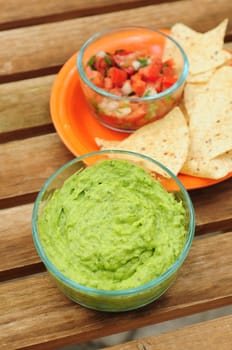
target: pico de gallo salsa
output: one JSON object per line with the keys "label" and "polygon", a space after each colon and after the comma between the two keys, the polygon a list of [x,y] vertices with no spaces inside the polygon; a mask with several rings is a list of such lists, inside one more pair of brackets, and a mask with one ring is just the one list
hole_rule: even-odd
{"label": "pico de gallo salsa", "polygon": [[102,122],[114,128],[133,130],[149,122],[159,118],[167,113],[175,103],[174,99],[170,95],[165,98],[153,102],[149,101],[133,101],[133,98],[138,98],[152,96],[162,92],[171,87],[178,79],[175,68],[174,60],[170,59],[163,61],[162,58],[156,55],[152,55],[142,51],[132,51],[121,49],[110,53],[103,51],[99,51],[88,60],[85,70],[86,75],[91,82],[96,86],[112,94],[123,97],[120,99],[111,99],[108,97],[103,97],[95,99],[91,98],[90,102],[94,108],[95,113]]}

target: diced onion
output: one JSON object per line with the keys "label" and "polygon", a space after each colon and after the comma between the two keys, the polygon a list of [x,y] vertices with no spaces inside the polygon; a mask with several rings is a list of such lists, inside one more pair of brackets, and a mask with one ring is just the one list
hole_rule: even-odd
{"label": "diced onion", "polygon": [[121,90],[123,94],[128,96],[133,90],[132,89],[131,84],[129,80],[126,80],[123,85],[121,89]]}
{"label": "diced onion", "polygon": [[102,58],[106,56],[106,53],[103,51],[99,51],[96,55],[97,57],[101,57]]}
{"label": "diced onion", "polygon": [[109,114],[116,110],[119,106],[119,102],[117,101],[111,101],[108,99],[104,99],[99,103],[99,107],[104,113]]}
{"label": "diced onion", "polygon": [[123,104],[118,101],[112,101],[106,98],[104,98],[99,104],[98,106],[103,113],[116,116],[119,117],[123,117],[131,113],[131,107],[127,104],[128,105]]}
{"label": "diced onion", "polygon": [[135,59],[132,63],[133,68],[137,71],[139,69],[141,65],[139,61],[136,60]]}
{"label": "diced onion", "polygon": [[158,94],[157,93],[157,92],[155,88],[150,86],[151,87],[147,87],[145,91],[144,96],[149,96]]}
{"label": "diced onion", "polygon": [[121,107],[123,108],[119,108],[113,113],[118,117],[123,117],[131,113],[131,108],[129,107]]}

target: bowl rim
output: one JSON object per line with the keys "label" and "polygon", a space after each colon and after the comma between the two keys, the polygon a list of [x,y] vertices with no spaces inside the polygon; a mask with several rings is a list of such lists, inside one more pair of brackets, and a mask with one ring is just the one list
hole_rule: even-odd
{"label": "bowl rim", "polygon": [[[154,29],[150,27],[140,26],[121,26],[119,27],[111,27],[102,31],[98,32],[85,41],[77,55],[76,62],[78,72],[81,79],[93,90],[97,93],[105,97],[110,98],[116,100],[123,100],[131,102],[142,102],[155,101],[161,98],[163,98],[171,94],[179,88],[185,81],[187,77],[189,68],[189,61],[187,55],[181,45],[174,38],[162,31]],[[183,59],[183,66],[181,74],[178,80],[170,87],[162,92],[158,93],[154,95],[142,97],[137,97],[121,96],[115,95],[103,89],[98,87],[91,82],[86,75],[82,63],[82,59],[86,49],[87,49],[90,44],[102,36],[111,32],[123,31],[128,30],[133,30],[133,29],[137,30],[141,29],[150,31],[160,35],[173,42],[179,50]]]}
{"label": "bowl rim", "polygon": [[[46,181],[37,195],[33,208],[32,215],[32,237],[37,251],[39,255],[49,272],[51,272],[56,278],[77,291],[89,294],[112,297],[133,295],[147,290],[156,286],[160,283],[164,281],[175,272],[182,264],[187,256],[193,240],[195,229],[195,214],[193,205],[187,190],[178,178],[165,166],[151,157],[136,152],[123,150],[112,149],[110,150],[101,150],[87,153],[73,159],[57,169]],[[142,285],[137,287],[119,290],[104,290],[85,286],[73,281],[60,272],[53,264],[47,256],[39,238],[39,234],[37,228],[37,216],[41,200],[46,190],[49,185],[57,175],[70,166],[80,161],[93,156],[104,154],[108,154],[108,153],[112,154],[119,153],[138,157],[150,161],[159,166],[170,175],[173,180],[178,184],[185,199],[187,204],[189,219],[189,225],[188,236],[182,251],[176,261],[162,274],[158,277]]]}

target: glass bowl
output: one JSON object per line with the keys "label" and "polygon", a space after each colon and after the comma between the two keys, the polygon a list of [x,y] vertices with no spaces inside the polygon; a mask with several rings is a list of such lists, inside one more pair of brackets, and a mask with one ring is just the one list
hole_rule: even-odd
{"label": "glass bowl", "polygon": [[81,87],[85,97],[88,108],[101,124],[114,130],[127,132],[131,132],[146,124],[163,117],[177,104],[181,98],[185,81],[188,73],[188,59],[180,44],[164,31],[159,31],[144,27],[119,27],[97,33],[84,43],[77,57],[77,68],[80,78]]}
{"label": "glass bowl", "polygon": [[195,230],[194,211],[189,195],[179,180],[165,167],[153,159],[135,152],[108,150],[85,154],[69,162],[56,171],[46,182],[40,191],[34,204],[32,219],[32,231],[35,247],[42,261],[58,287],[67,297],[79,304],[92,309],[112,312],[137,309],[160,297],[172,284],[190,249]]}

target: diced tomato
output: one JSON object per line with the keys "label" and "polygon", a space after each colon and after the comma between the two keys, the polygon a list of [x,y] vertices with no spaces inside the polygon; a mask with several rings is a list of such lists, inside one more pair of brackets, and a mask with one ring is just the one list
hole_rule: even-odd
{"label": "diced tomato", "polygon": [[132,89],[137,96],[139,97],[143,96],[144,93],[146,89],[147,84],[146,83],[146,82],[141,79],[141,75],[138,73],[131,77],[131,85]]}
{"label": "diced tomato", "polygon": [[104,88],[107,90],[111,90],[113,87],[112,80],[110,79],[112,78],[106,77],[104,79]]}
{"label": "diced tomato", "polygon": [[99,71],[104,77],[107,71],[111,66],[115,65],[112,55],[108,54],[107,54],[103,52],[104,55],[92,55],[88,62],[88,66],[93,70],[96,70]]}
{"label": "diced tomato", "polygon": [[[104,89],[114,95],[121,96],[137,97],[150,96],[153,94],[159,93],[171,87],[177,80],[176,70],[173,59],[169,59],[163,62],[161,56],[156,54],[151,54],[150,52],[136,51],[130,51],[123,49],[108,53],[104,52],[100,54],[93,55],[88,61],[86,69],[86,74],[91,81],[95,85]],[[104,105],[99,108],[99,117],[104,122],[112,127],[134,130],[147,123],[160,118],[167,113],[170,108],[178,98],[172,99],[164,98],[155,102],[155,111],[150,103],[135,103],[128,101],[129,110],[125,114],[120,112],[116,113],[115,109],[104,108]],[[96,96],[93,101],[98,105],[101,101],[101,96]]]}
{"label": "diced tomato", "polygon": [[171,67],[175,66],[174,65],[174,60],[173,59],[169,59],[165,61],[164,61],[163,65],[166,66],[164,65]]}
{"label": "diced tomato", "polygon": [[144,118],[147,112],[146,110],[146,106],[144,105],[140,105],[142,106],[138,106],[135,108],[133,108],[131,113],[127,116],[121,119],[123,124],[127,124],[131,129],[133,129],[144,124]]}
{"label": "diced tomato", "polygon": [[139,71],[142,76],[142,77],[145,81],[154,82],[156,81],[159,76],[160,73],[160,69],[159,65],[153,64],[152,64],[145,67],[140,68]]}
{"label": "diced tomato", "polygon": [[164,66],[162,70],[162,74],[167,77],[172,77],[174,75],[174,71],[172,67],[168,67]]}
{"label": "diced tomato", "polygon": [[137,56],[136,52],[129,51],[125,50],[117,50],[113,56],[113,60],[117,66],[121,69],[126,71],[129,75],[131,75],[135,73],[135,69],[133,68],[132,63],[136,58]]}
{"label": "diced tomato", "polygon": [[127,67],[123,67],[123,69],[127,74],[131,76],[135,73],[135,69],[131,66]]}
{"label": "diced tomato", "polygon": [[95,85],[99,87],[104,87],[104,79],[103,75],[99,72],[95,70],[93,70],[89,67],[87,67],[86,70],[86,74],[90,81]]}
{"label": "diced tomato", "polygon": [[162,74],[165,76],[169,76],[169,77],[174,75],[175,73],[174,69],[173,67],[174,63],[172,59],[170,59],[166,61],[163,64],[162,70]]}
{"label": "diced tomato", "polygon": [[163,65],[163,62],[160,56],[155,55],[150,57],[151,63],[151,64],[156,65],[161,69]]}
{"label": "diced tomato", "polygon": [[107,75],[110,79],[111,79],[113,87],[122,87],[123,83],[127,80],[127,73],[124,71],[116,67],[112,67],[108,70]]}
{"label": "diced tomato", "polygon": [[177,78],[173,76],[163,76],[162,81],[162,90],[165,90],[172,86],[177,80]]}
{"label": "diced tomato", "polygon": [[116,65],[117,66],[121,69],[125,70],[129,68],[130,70],[130,65],[128,63],[128,59],[127,55],[115,54],[113,57],[113,59]]}
{"label": "diced tomato", "polygon": [[94,65],[97,71],[98,71],[103,75],[104,75],[106,70],[108,67],[108,65],[104,59],[104,57],[96,57],[96,59]]}
{"label": "diced tomato", "polygon": [[161,76],[153,83],[152,84],[152,85],[157,92],[158,93],[162,92],[162,85],[163,77]]}

